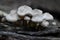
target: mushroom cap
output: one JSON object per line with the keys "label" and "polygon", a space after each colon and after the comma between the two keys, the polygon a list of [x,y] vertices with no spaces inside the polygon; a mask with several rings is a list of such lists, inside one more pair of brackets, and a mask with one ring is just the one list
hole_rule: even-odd
{"label": "mushroom cap", "polygon": [[18,20],[19,18],[16,12],[16,10],[11,10],[9,14],[5,16],[6,20],[12,22],[14,22]]}
{"label": "mushroom cap", "polygon": [[8,15],[5,17],[7,21],[14,22],[18,20],[19,19],[17,15],[9,15],[11,14]]}
{"label": "mushroom cap", "polygon": [[43,15],[38,15],[31,18],[33,19],[30,19],[34,22],[42,22],[44,19]]}
{"label": "mushroom cap", "polygon": [[44,20],[53,20],[54,19],[52,15],[46,12],[46,13],[39,15],[41,14],[33,16],[31,20],[35,22],[42,22]]}
{"label": "mushroom cap", "polygon": [[44,14],[44,19],[47,20],[53,20],[54,19],[52,15],[47,12],[45,13]]}
{"label": "mushroom cap", "polygon": [[31,14],[33,16],[37,15],[41,15],[43,12],[43,11],[38,9],[34,9]]}
{"label": "mushroom cap", "polygon": [[17,13],[19,14],[17,15],[23,16],[27,14],[30,14],[32,12],[32,8],[26,5],[21,6],[19,7]]}
{"label": "mushroom cap", "polygon": [[26,16],[25,15],[24,20],[30,20],[30,17]]}
{"label": "mushroom cap", "polygon": [[49,22],[45,20],[43,21],[42,21],[41,25],[45,27],[48,27],[49,23]]}

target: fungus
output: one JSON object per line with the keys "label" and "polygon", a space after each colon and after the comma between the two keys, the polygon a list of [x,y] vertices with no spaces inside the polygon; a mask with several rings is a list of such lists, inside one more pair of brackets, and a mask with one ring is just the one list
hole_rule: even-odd
{"label": "fungus", "polygon": [[21,19],[21,25],[24,24],[24,19],[25,15],[30,14],[32,12],[32,8],[26,5],[22,5],[24,6],[20,6],[18,9],[17,13],[18,15]]}
{"label": "fungus", "polygon": [[53,20],[54,19],[52,15],[47,12],[42,15],[44,15],[44,19],[47,20]]}
{"label": "fungus", "polygon": [[30,19],[34,22],[42,22],[44,19],[43,15],[38,15],[31,18],[33,19]]}
{"label": "fungus", "polygon": [[42,21],[41,25],[45,27],[48,27],[49,23],[49,22],[45,20],[43,21]]}
{"label": "fungus", "polygon": [[24,20],[27,20],[27,25],[30,19],[30,17],[26,16],[25,15]]}
{"label": "fungus", "polygon": [[37,27],[35,28],[38,28],[38,26],[41,27],[39,26],[42,21],[44,20],[43,15],[38,15],[33,17],[32,16],[32,20],[31,18],[32,22],[35,22]]}
{"label": "fungus", "polygon": [[[26,22],[25,24],[28,25],[30,20],[30,17],[26,16],[24,17],[24,20],[28,21]],[[27,24],[26,23],[27,23]]]}
{"label": "fungus", "polygon": [[38,15],[42,15],[43,11],[38,9],[34,9],[34,11],[33,9],[31,15],[34,16]]}
{"label": "fungus", "polygon": [[16,10],[11,10],[9,14],[5,16],[6,20],[12,22],[16,22],[19,18],[16,12]]}
{"label": "fungus", "polygon": [[26,5],[21,6],[19,7],[17,13],[19,14],[17,15],[23,16],[27,14],[30,14],[32,10],[32,8]]}

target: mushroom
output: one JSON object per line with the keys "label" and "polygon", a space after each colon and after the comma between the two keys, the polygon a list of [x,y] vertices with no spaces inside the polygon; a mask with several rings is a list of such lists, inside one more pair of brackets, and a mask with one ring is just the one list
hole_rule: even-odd
{"label": "mushroom", "polygon": [[10,15],[8,15],[5,17],[7,21],[14,22],[16,22],[18,19],[17,15],[13,14],[15,15],[8,14]]}
{"label": "mushroom", "polygon": [[43,22],[42,20],[41,26],[48,27],[49,26],[49,22],[45,20]]}
{"label": "mushroom", "polygon": [[34,22],[42,22],[44,19],[43,15],[36,15],[38,16],[33,16],[31,20]]}
{"label": "mushroom", "polygon": [[54,18],[53,17],[50,13],[46,12],[42,15],[44,15],[44,19],[47,20],[53,20]]}
{"label": "mushroom", "polygon": [[16,12],[16,10],[11,10],[9,14],[5,16],[6,20],[10,22],[16,22],[19,18]]}
{"label": "mushroom", "polygon": [[[38,16],[41,16],[43,12],[42,10],[37,9],[33,9],[31,14],[33,18],[31,18],[31,20],[36,22],[37,20],[38,18],[39,20]],[[39,25],[39,24],[40,23],[36,24]]]}
{"label": "mushroom", "polygon": [[43,15],[38,15],[31,18],[33,19],[30,20],[33,20],[31,21],[37,23],[36,27],[37,25],[37,29],[40,24],[44,19]]}
{"label": "mushroom", "polygon": [[[7,22],[13,23],[11,24],[15,26],[20,25],[18,24],[18,20],[20,20],[20,19],[17,14],[16,11],[16,9],[12,9],[14,10],[11,10],[9,14],[4,14],[5,17],[2,19],[5,20],[4,22],[8,21]],[[16,25],[14,25],[14,24],[15,24]]]}
{"label": "mushroom", "polygon": [[31,15],[34,16],[38,15],[42,15],[43,11],[38,9],[34,9],[34,11],[33,9]]}
{"label": "mushroom", "polygon": [[26,5],[22,5],[24,6],[20,6],[18,9],[17,13],[21,19],[21,23],[24,24],[24,18],[26,14],[30,14],[32,12],[32,8]]}
{"label": "mushroom", "polygon": [[25,18],[23,17],[27,14],[30,14],[32,12],[32,8],[26,5],[22,5],[24,6],[20,6],[18,9],[17,13],[19,16]]}
{"label": "mushroom", "polygon": [[31,17],[25,16],[24,19],[25,20],[27,21],[27,24],[25,23],[27,26],[29,24],[30,18]]}

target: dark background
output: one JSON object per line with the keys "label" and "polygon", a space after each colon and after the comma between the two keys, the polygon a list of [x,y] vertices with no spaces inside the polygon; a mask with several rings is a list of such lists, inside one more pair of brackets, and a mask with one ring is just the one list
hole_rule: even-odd
{"label": "dark background", "polygon": [[60,19],[59,16],[60,18],[60,0],[0,0],[0,9],[8,12],[9,11],[12,9],[15,9],[22,5],[27,5],[32,7],[33,8],[37,8],[41,9],[45,12],[48,11],[49,12],[55,17],[59,19]]}
{"label": "dark background", "polygon": [[[48,8],[46,9],[53,10],[60,11],[60,0],[0,0],[0,5],[5,7],[8,8],[10,7],[10,9],[15,8],[21,5],[27,5],[31,6],[31,5],[36,8],[37,7]],[[1,7],[0,6],[0,8],[1,8]],[[3,7],[2,6],[2,8],[3,8]],[[7,10],[7,9],[6,8],[6,10]]]}

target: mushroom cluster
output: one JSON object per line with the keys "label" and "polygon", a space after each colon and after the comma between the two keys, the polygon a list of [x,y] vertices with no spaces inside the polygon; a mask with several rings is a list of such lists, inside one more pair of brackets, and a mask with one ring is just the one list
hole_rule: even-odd
{"label": "mushroom cluster", "polygon": [[[38,27],[39,26],[40,28],[40,25],[46,27],[48,27],[49,23],[48,20],[54,20],[54,18],[51,14],[47,12],[43,13],[43,11],[39,9],[33,9],[30,7],[26,5],[22,5],[24,6],[20,6],[17,10],[15,9],[11,10],[9,14],[5,13],[1,11],[0,12],[0,16],[3,16],[3,18],[1,18],[10,22],[15,22],[19,23],[20,26],[20,24],[23,25],[23,24],[27,26],[27,25],[31,26],[31,24],[33,28],[34,25]],[[54,22],[51,24],[56,25],[56,23]],[[22,22],[17,22],[19,20]]]}

